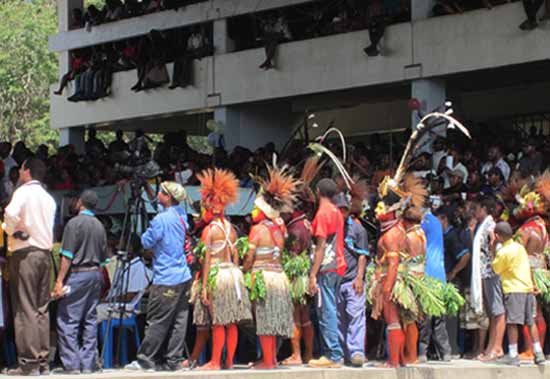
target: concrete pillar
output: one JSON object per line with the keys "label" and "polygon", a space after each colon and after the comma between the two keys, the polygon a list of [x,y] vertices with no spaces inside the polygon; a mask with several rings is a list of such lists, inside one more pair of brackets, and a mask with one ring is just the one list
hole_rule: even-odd
{"label": "concrete pillar", "polygon": [[291,136],[292,126],[296,124],[304,114],[292,114],[289,102],[280,102],[267,105],[259,105],[232,107],[221,107],[216,109],[214,113],[215,120],[221,122],[224,126],[224,137],[226,145],[226,149],[230,151],[236,146],[242,146],[252,150],[259,148],[270,142],[274,143],[277,149],[281,149]]}
{"label": "concrete pillar", "polygon": [[[446,88],[445,81],[440,79],[418,79],[411,82],[411,97],[416,99],[420,102],[421,106],[420,110],[423,115],[432,111],[436,108],[444,104],[447,99],[446,96]],[[446,128],[444,124],[442,126],[435,129],[432,131],[443,137],[446,137]],[[411,124],[414,128],[420,120],[417,112],[412,112]],[[422,151],[430,149],[432,144],[430,141],[429,143],[425,144]],[[428,135],[425,136],[427,139]],[[416,152],[417,154],[421,152]]]}
{"label": "concrete pillar", "polygon": [[227,151],[230,151],[236,146],[240,145],[240,134],[241,130],[240,125],[240,111],[238,110],[227,107],[217,107],[214,112],[214,119],[219,122],[223,125],[224,137],[225,142]]}
{"label": "concrete pillar", "polygon": [[428,18],[431,15],[432,9],[435,4],[435,0],[412,0],[411,3],[411,19],[412,21],[424,19]]}
{"label": "concrete pillar", "polygon": [[214,54],[223,54],[228,53],[234,50],[234,44],[233,40],[229,37],[227,23],[227,19],[221,19],[213,22],[213,34]]}
{"label": "concrete pillar", "polygon": [[59,129],[60,137],[60,146],[65,146],[70,144],[74,146],[77,153],[80,154],[84,153],[85,135],[85,127],[74,127],[72,128],[65,128]]}
{"label": "concrete pillar", "polygon": [[[68,31],[71,21],[72,14],[72,10],[76,8],[83,9],[84,7],[84,0],[57,0],[58,26],[59,32],[63,32]],[[61,76],[68,71],[69,65],[69,54],[68,50],[63,52],[59,53],[59,70]]]}

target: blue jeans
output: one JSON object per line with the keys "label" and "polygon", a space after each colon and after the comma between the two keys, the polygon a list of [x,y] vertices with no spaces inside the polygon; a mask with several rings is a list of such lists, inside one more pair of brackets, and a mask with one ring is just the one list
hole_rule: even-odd
{"label": "blue jeans", "polygon": [[[58,300],[57,319],[58,344],[60,357],[65,370],[93,370],[96,362],[97,346],[97,307],[103,283],[103,277],[100,271],[71,273],[66,283],[71,288],[71,292]],[[78,342],[81,335],[82,344]]]}
{"label": "blue jeans", "polygon": [[317,310],[321,335],[324,347],[325,356],[336,363],[343,359],[343,351],[340,343],[338,329],[337,300],[337,295],[341,279],[336,273],[328,272],[330,273],[319,274],[317,279],[319,290],[320,301],[321,307],[318,307]]}
{"label": "blue jeans", "polygon": [[337,298],[339,335],[340,341],[345,353],[347,359],[351,359],[354,355],[358,354],[364,357],[366,326],[366,294],[364,289],[359,296],[353,288],[353,281],[348,281],[340,285]]}

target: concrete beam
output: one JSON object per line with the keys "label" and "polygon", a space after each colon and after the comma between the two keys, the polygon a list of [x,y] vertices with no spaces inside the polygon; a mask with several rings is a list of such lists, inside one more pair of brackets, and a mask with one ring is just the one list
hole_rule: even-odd
{"label": "concrete beam", "polygon": [[371,58],[366,56],[363,51],[369,40],[367,31],[362,31],[282,44],[279,47],[276,59],[276,70],[262,71],[258,66],[265,58],[264,49],[256,49],[215,56],[215,92],[220,93],[223,105],[242,103],[253,101],[264,100],[362,87],[384,83],[404,81],[404,67],[412,61],[412,53],[410,41],[411,23],[403,23],[388,27],[384,36],[385,56]]}
{"label": "concrete beam", "polygon": [[272,0],[268,1],[248,0],[213,0],[190,5],[177,11],[169,10],[97,26],[89,32],[83,29],[62,32],[49,37],[49,48],[51,52],[58,52],[96,45],[143,35],[147,33],[152,29],[163,30],[182,27],[221,19],[289,6],[312,2],[317,0]]}
{"label": "concrete beam", "polygon": [[421,64],[422,74],[424,78],[504,66],[537,61],[549,59],[550,41],[548,37],[549,26],[541,24],[541,27],[529,32],[522,31],[517,27],[526,17],[520,1],[496,7],[491,10],[483,9],[469,12],[462,15],[456,15],[432,18],[415,22],[413,27],[414,63]]}

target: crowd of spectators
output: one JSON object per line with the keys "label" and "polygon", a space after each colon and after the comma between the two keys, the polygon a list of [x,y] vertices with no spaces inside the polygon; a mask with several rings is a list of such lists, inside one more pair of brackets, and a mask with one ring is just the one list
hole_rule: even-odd
{"label": "crowd of spectators", "polygon": [[[163,86],[171,82],[170,89],[194,85],[192,60],[214,54],[212,23],[167,30],[152,30],[142,36],[71,51],[70,69],[61,79],[55,95],[61,95],[69,82],[75,80],[74,92],[68,101],[92,101],[108,96],[111,92],[112,74],[117,71],[137,69],[137,82],[131,89],[136,92]],[[361,30],[368,30],[368,41],[363,50],[367,56],[374,57],[384,53],[383,38],[386,26],[410,20],[411,15],[410,2],[406,0],[373,0],[369,1],[345,0],[328,2],[319,0],[310,3],[234,17],[228,20],[228,32],[236,51],[264,46],[266,59],[259,65],[259,69],[268,70],[276,67],[277,46],[281,43]],[[73,9],[71,29],[88,28],[99,24],[167,9],[178,9],[200,1],[192,0],[127,0],[124,4],[119,0],[108,0],[102,10],[91,4],[84,13],[79,9]],[[490,8],[510,0],[437,0],[432,10],[432,17],[460,13],[483,7]],[[522,0],[528,18],[519,26],[523,30],[532,30],[538,26],[537,14],[544,3],[545,11],[540,20],[547,20],[550,14],[550,0]],[[171,78],[165,64],[174,62]]]}
{"label": "crowd of spectators", "polygon": [[[433,140],[413,160],[411,170],[414,174],[425,179],[430,189],[430,202],[433,213],[442,224],[445,242],[445,267],[447,279],[456,284],[465,295],[468,290],[472,238],[476,225],[482,217],[478,214],[488,198],[493,198],[511,178],[535,175],[550,167],[550,136],[541,128],[521,129],[505,131],[496,136],[485,125],[473,130],[473,140],[461,140],[455,134]],[[77,154],[73,146],[64,146],[53,152],[43,145],[34,151],[29,150],[22,141],[12,146],[7,142],[0,143],[0,157],[2,161],[0,198],[5,206],[18,182],[18,168],[28,157],[35,157],[45,162],[48,169],[44,184],[51,190],[81,191],[90,187],[114,184],[126,180],[152,159],[157,162],[163,180],[174,180],[186,185],[199,185],[196,174],[205,168],[215,166],[232,170],[238,177],[241,187],[254,187],[251,176],[265,170],[265,162],[271,162],[274,153],[279,153],[279,162],[295,167],[300,167],[308,153],[302,141],[294,141],[285,151],[277,151],[275,145],[270,143],[253,151],[239,145],[228,153],[220,143],[210,155],[191,148],[185,131],[165,134],[162,141],[156,142],[141,131],[126,134],[119,130],[114,140],[107,145],[99,139],[94,129],[89,129],[83,154]],[[376,189],[382,177],[395,169],[395,161],[400,155],[407,133],[393,139],[398,141],[392,149],[385,148],[380,135],[370,136],[368,143],[358,142],[348,146],[348,169],[370,185],[366,215],[371,217],[377,200]],[[470,337],[468,320],[449,319],[447,326],[450,344],[454,356],[461,354],[477,355],[483,349]],[[372,354],[381,336],[375,334],[374,321],[369,320],[367,344]],[[116,250],[117,236],[113,231],[113,218],[101,218],[106,227],[111,247]],[[319,177],[337,177],[331,166],[325,164]],[[375,251],[376,229],[371,227],[368,234],[371,241],[371,251]],[[234,222],[244,231],[248,228],[246,219],[234,218]],[[448,245],[460,235],[470,235],[470,240],[460,238],[460,246]],[[491,212],[499,212],[499,203],[492,200]],[[330,147],[337,156],[342,155],[337,144]],[[343,188],[344,184],[338,178],[336,183]]]}
{"label": "crowd of spectators", "polygon": [[137,82],[131,89],[137,92],[159,87],[169,83],[170,77],[165,64],[173,62],[172,82],[169,88],[184,88],[194,84],[192,61],[212,54],[212,33],[211,24],[182,28],[161,31],[152,30],[144,36],[71,51],[71,61],[69,71],[62,76],[58,89],[54,93],[60,96],[69,83],[74,80],[74,92],[67,100],[72,101],[92,101],[108,96],[111,91],[112,76],[114,72],[137,69]]}
{"label": "crowd of spectators", "polygon": [[[71,144],[51,152],[46,145],[41,145],[34,152],[27,148],[23,142],[18,142],[13,146],[8,142],[0,142],[0,157],[3,161],[2,174],[4,178],[1,190],[4,197],[8,197],[17,181],[17,169],[27,157],[36,156],[47,164],[48,172],[45,182],[51,190],[80,190],[95,186],[112,185],[131,174],[130,167],[142,166],[153,159],[159,167],[163,179],[174,179],[185,185],[197,185],[196,173],[207,167],[214,165],[234,171],[241,181],[241,187],[249,187],[253,184],[248,174],[263,171],[264,161],[271,161],[274,153],[279,153],[279,160],[294,166],[302,164],[307,151],[300,140],[295,140],[282,152],[277,152],[273,142],[254,150],[239,146],[229,152],[224,149],[223,144],[213,147],[209,153],[197,151],[190,146],[186,131],[165,133],[160,142],[155,142],[141,131],[126,133],[119,130],[111,143],[105,145],[97,136],[97,131],[90,127],[86,137],[84,153],[79,155]],[[413,163],[413,171],[430,183],[432,199],[438,197],[443,205],[462,198],[474,198],[480,194],[491,195],[497,193],[512,176],[527,177],[541,172],[550,165],[550,138],[534,127],[527,131],[511,131],[500,139],[482,130],[487,126],[480,126],[481,138],[450,143],[444,138],[438,139],[416,157]],[[395,135],[391,154],[381,135],[370,136],[368,143],[358,142],[348,147],[351,152],[350,169],[358,173],[372,185],[372,194],[381,176],[395,167],[397,155],[403,145],[398,141],[405,141],[406,133]]]}

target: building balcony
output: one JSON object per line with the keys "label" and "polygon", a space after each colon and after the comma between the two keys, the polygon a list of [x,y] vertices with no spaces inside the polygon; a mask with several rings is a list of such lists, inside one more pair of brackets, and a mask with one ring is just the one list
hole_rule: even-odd
{"label": "building balcony", "polygon": [[[112,93],[110,97],[94,102],[69,103],[65,97],[51,95],[51,120],[54,128],[101,124],[195,112],[205,108],[242,104],[343,90],[397,83],[403,84],[413,79],[443,77],[455,74],[539,61],[548,59],[548,26],[542,24],[539,29],[529,32],[520,31],[518,26],[525,18],[521,3],[511,3],[490,10],[482,9],[462,14],[428,19],[393,25],[387,28],[382,47],[382,57],[367,57],[362,50],[369,42],[367,30],[287,43],[279,46],[275,70],[263,71],[257,67],[264,59],[264,49],[254,49],[215,55],[195,62],[195,87],[171,90],[165,88],[136,93],[129,90],[136,80],[136,71],[121,72],[114,75]],[[114,28],[123,27],[112,24],[104,27]],[[161,13],[144,17],[157,17]],[[66,43],[63,49],[73,45]]]}

